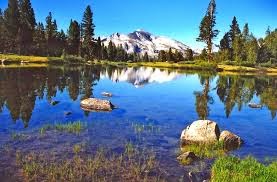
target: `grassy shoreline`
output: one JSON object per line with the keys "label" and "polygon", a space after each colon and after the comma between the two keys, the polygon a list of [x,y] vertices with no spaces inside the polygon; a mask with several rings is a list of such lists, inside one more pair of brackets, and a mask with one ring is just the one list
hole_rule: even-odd
{"label": "grassy shoreline", "polygon": [[256,67],[237,66],[231,65],[220,64],[216,65],[205,63],[206,64],[200,63],[201,64],[193,63],[180,63],[160,62],[142,62],[134,63],[118,62],[102,61],[98,61],[94,63],[97,64],[104,64],[116,66],[126,66],[130,67],[143,66],[157,68],[167,68],[189,70],[215,71],[221,73],[245,73],[258,74],[262,74],[277,75],[277,68]]}
{"label": "grassy shoreline", "polygon": [[[177,69],[188,70],[212,71],[228,74],[235,74],[239,73],[248,74],[260,74],[277,75],[277,67],[273,68],[261,67],[252,67],[240,66],[221,64],[215,65],[217,64],[210,64],[206,62],[184,62],[180,63],[162,62],[118,62],[103,60],[101,61],[89,61],[88,64],[106,65],[110,65],[120,67],[136,67],[141,66],[157,68]],[[4,54],[0,54],[0,62],[7,67],[11,64],[16,63],[23,63],[27,64],[31,63],[36,64],[61,63],[64,63],[64,59],[59,57],[50,57],[30,56],[8,55]],[[28,65],[31,66],[33,65]]]}
{"label": "grassy shoreline", "polygon": [[51,57],[33,56],[25,56],[10,54],[0,54],[0,62],[3,63],[3,62],[6,63],[48,63],[52,61],[63,61],[63,59],[59,57]]}

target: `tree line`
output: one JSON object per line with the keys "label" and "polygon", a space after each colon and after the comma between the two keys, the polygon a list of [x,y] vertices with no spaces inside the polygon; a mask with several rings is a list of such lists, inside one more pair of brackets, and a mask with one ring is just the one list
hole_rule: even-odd
{"label": "tree line", "polygon": [[242,30],[241,30],[238,22],[236,17],[234,17],[230,26],[230,30],[224,34],[223,38],[220,40],[219,51],[215,53],[212,52],[214,44],[214,40],[218,35],[220,31],[215,28],[216,24],[216,4],[215,0],[211,0],[207,9],[207,11],[201,22],[199,27],[200,31],[197,41],[203,42],[206,44],[206,48],[201,53],[200,57],[210,61],[223,62],[231,64],[246,65],[254,65],[258,64],[268,66],[277,64],[277,29],[271,32],[270,28],[267,29],[265,38],[257,39],[250,31],[248,23],[245,24]]}
{"label": "tree line", "polygon": [[89,59],[95,57],[97,51],[96,48],[96,44],[94,38],[94,30],[95,26],[93,22],[93,13],[90,6],[86,7],[81,24],[75,20],[71,20],[67,33],[62,30],[58,30],[57,22],[53,17],[50,11],[44,22],[36,22],[35,14],[30,0],[8,0],[8,6],[3,12],[0,8],[0,39],[1,43],[0,48],[0,52],[5,53],[10,53],[22,55],[56,56],[60,56],[66,54],[85,57]]}
{"label": "tree line", "polygon": [[[93,20],[93,11],[89,5],[85,9],[81,23],[75,20],[71,20],[67,32],[58,29],[57,21],[53,17],[50,11],[44,22],[36,22],[35,14],[30,0],[8,0],[8,6],[3,12],[0,8],[0,53],[9,53],[23,55],[52,56],[56,57],[70,55],[81,57],[87,60],[99,59],[99,60],[122,61],[162,61],[175,62],[190,61],[197,59],[205,60],[209,62],[223,62],[228,64],[249,65],[254,65],[259,64],[267,66],[271,66],[277,63],[277,28],[273,32],[268,28],[265,38],[257,39],[250,31],[249,26],[246,22],[241,32],[241,29],[235,16],[230,26],[230,30],[226,32],[221,40],[219,45],[214,45],[214,39],[218,36],[219,32],[216,28],[216,4],[215,0],[211,0],[199,27],[200,31],[197,41],[204,42],[206,47],[199,56],[195,56],[193,51],[190,48],[183,53],[177,50],[170,49],[167,51],[160,51],[157,58],[150,57],[146,51],[142,56],[140,53],[127,53],[122,45],[116,46],[113,42],[109,42],[108,46],[105,46],[99,37],[95,39],[95,26]],[[212,47],[219,46],[219,51],[214,53]]]}

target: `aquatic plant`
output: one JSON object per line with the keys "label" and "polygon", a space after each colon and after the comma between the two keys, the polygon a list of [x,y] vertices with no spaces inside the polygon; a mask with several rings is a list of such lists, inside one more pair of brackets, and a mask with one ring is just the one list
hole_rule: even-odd
{"label": "aquatic plant", "polygon": [[[45,153],[31,153],[26,155],[22,153],[17,153],[16,157],[18,166],[21,168],[24,176],[27,181],[99,181],[162,181],[161,175],[163,175],[158,168],[158,164],[153,153],[137,150],[131,143],[127,143],[125,148],[125,152],[121,153],[114,153],[108,152],[103,149],[99,149],[94,155],[85,156],[76,154],[73,158],[59,159],[55,159],[55,157],[49,157],[49,154]],[[79,151],[79,146],[77,147]]]}
{"label": "aquatic plant", "polygon": [[72,122],[64,124],[60,124],[62,123],[55,124],[55,129],[58,131],[66,131],[66,132],[78,134],[79,133],[84,129],[84,124],[80,121],[76,121],[78,122]]}
{"label": "aquatic plant", "polygon": [[222,157],[216,160],[212,168],[212,176],[211,181],[214,182],[240,182],[261,181],[271,181],[269,182],[277,181],[277,162],[274,162],[267,166],[263,164],[258,162],[257,160],[252,157],[248,157],[244,159],[240,159],[235,157],[229,156],[225,157]]}
{"label": "aquatic plant", "polygon": [[65,132],[77,134],[81,133],[85,128],[86,127],[84,123],[80,121],[76,121],[78,122],[71,122],[63,124],[64,123],[57,123],[53,125],[50,125],[48,124],[39,129],[40,134],[43,135],[47,132],[45,131],[54,130],[61,132]]}
{"label": "aquatic plant", "polygon": [[156,133],[160,132],[161,128],[152,124],[153,123],[148,124],[132,123],[132,127],[137,135],[138,134],[145,132],[150,133]]}

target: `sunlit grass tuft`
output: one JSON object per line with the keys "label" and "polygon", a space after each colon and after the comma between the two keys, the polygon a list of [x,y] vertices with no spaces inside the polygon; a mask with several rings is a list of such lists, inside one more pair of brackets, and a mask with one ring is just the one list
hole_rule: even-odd
{"label": "sunlit grass tuft", "polygon": [[275,182],[277,181],[277,162],[274,162],[268,166],[266,166],[260,163],[252,157],[248,157],[244,159],[240,159],[235,157],[231,157],[229,156],[227,157],[222,157],[218,159],[217,159],[212,168],[212,177],[211,181],[214,182],[250,182],[254,181]]}
{"label": "sunlit grass tuft", "polygon": [[214,143],[206,143],[194,144],[186,145],[182,146],[182,147],[181,151],[184,152],[188,152],[188,151],[192,152],[198,157],[202,159],[207,158],[214,158],[218,157],[223,156],[226,154],[226,150],[224,148],[224,143],[222,142],[218,142]]}
{"label": "sunlit grass tuft", "polygon": [[40,128],[39,131],[40,135],[44,135],[47,131],[51,130],[55,130],[61,132],[65,132],[77,134],[81,133],[86,127],[86,126],[83,122],[79,121],[75,122],[71,122],[63,124],[64,123],[57,123],[53,125],[50,125],[48,124]]}

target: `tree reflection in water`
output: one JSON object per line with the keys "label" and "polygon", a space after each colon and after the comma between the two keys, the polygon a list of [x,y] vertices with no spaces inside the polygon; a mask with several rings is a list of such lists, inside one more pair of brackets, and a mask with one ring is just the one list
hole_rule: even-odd
{"label": "tree reflection in water", "polygon": [[[141,85],[150,83],[157,80],[161,83],[175,79],[181,74],[176,71],[161,70],[150,68],[118,68],[110,66],[67,66],[59,67],[52,66],[45,68],[26,68],[0,69],[0,113],[5,106],[10,112],[12,118],[15,122],[20,119],[24,122],[24,126],[28,128],[28,123],[31,118],[35,105],[36,99],[42,99],[46,97],[49,104],[56,95],[58,91],[63,92],[66,88],[70,97],[74,102],[81,95],[81,99],[93,97],[93,88],[101,77],[107,77],[111,80],[116,81],[121,80],[135,84]],[[211,83],[214,79],[216,82],[215,89],[220,101],[224,104],[226,116],[229,118],[235,106],[240,110],[252,100],[254,96],[258,96],[261,104],[270,110],[273,120],[276,116],[277,110],[277,81],[276,77],[264,76],[216,76],[210,73],[197,73],[201,84],[204,90],[194,92],[196,99],[195,107],[200,119],[206,119],[209,115],[209,105],[214,104],[214,99],[211,95],[211,86],[215,87]]]}

